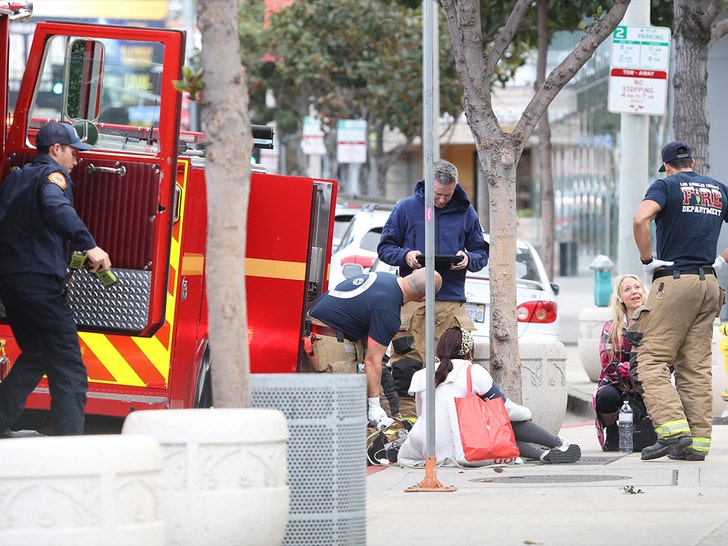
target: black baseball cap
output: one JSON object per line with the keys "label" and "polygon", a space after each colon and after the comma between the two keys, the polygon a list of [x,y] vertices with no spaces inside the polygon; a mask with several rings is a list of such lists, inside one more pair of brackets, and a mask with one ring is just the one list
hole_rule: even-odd
{"label": "black baseball cap", "polygon": [[38,131],[36,139],[36,147],[40,147],[51,146],[55,144],[68,145],[80,150],[89,150],[94,147],[81,141],[74,127],[70,124],[57,122],[52,122],[45,125]]}
{"label": "black baseball cap", "polygon": [[663,163],[658,172],[665,172],[665,163],[669,163],[678,159],[691,158],[692,154],[690,146],[686,143],[682,141],[674,141],[664,146],[662,150],[662,159]]}

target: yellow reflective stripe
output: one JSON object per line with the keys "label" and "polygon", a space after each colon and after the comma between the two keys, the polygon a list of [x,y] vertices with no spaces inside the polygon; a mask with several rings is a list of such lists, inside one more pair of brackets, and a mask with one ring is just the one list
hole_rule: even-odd
{"label": "yellow reflective stripe", "polygon": [[159,339],[155,336],[150,338],[132,337],[132,341],[137,345],[148,358],[152,364],[168,383],[169,377],[170,361],[171,357],[170,353]]}
{"label": "yellow reflective stripe", "polygon": [[[172,339],[172,334],[174,330],[174,321],[176,306],[176,295],[179,288],[178,284],[181,277],[180,272],[180,265],[182,261],[181,250],[181,240],[172,236],[170,243],[170,269],[175,271],[175,275],[169,275],[169,280],[167,298],[167,303],[165,309],[165,319],[170,324],[169,333],[169,338],[166,343],[170,346]],[[185,218],[184,211],[186,196],[186,186],[189,174],[189,162],[177,162],[184,167],[181,176],[181,180],[176,180],[175,185],[180,185],[179,219],[176,228],[178,235],[184,233],[184,226]],[[151,359],[154,363],[155,367],[160,368],[155,359]],[[167,378],[168,374],[166,372],[162,374]],[[175,229],[173,226],[173,234]]]}
{"label": "yellow reflective stripe", "polygon": [[124,358],[110,342],[104,334],[97,333],[79,332],[79,336],[84,342],[94,353],[113,377],[117,383],[134,386],[146,386],[146,384],[129,365]]}
{"label": "yellow reflective stripe", "polygon": [[277,260],[246,258],[245,265],[246,269],[245,272],[246,276],[262,277],[280,279],[304,281],[306,272],[306,264],[302,262],[296,262]]}
{"label": "yellow reflective stripe", "polygon": [[661,438],[684,435],[690,435],[690,429],[686,419],[680,419],[665,423],[655,429],[659,438]]}
{"label": "yellow reflective stripe", "polygon": [[182,257],[181,275],[202,275],[204,272],[204,254],[187,253]]}
{"label": "yellow reflective stripe", "polygon": [[711,438],[696,437],[692,437],[692,443],[689,447],[690,450],[696,452],[703,454],[707,454],[710,448],[711,444]]}

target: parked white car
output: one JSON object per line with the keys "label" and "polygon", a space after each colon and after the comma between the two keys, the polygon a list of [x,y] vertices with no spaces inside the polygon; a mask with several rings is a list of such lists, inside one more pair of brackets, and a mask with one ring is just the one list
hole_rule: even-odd
{"label": "parked white car", "polygon": [[360,264],[366,273],[377,259],[377,247],[381,237],[382,229],[391,212],[391,206],[373,205],[368,205],[357,211],[351,219],[346,230],[342,235],[338,247],[333,249],[329,273],[329,288],[333,288],[345,279],[342,270],[342,266],[348,263]]}
{"label": "parked white car", "polygon": [[[550,282],[542,261],[535,248],[527,242],[518,239],[515,264],[518,331],[519,342],[528,342],[539,343],[560,341],[560,332],[557,297],[559,290],[558,284]],[[478,272],[467,272],[465,286],[467,314],[476,325],[475,336],[486,339],[490,336],[490,280],[489,267],[487,266]],[[484,236],[489,242],[489,234]]]}

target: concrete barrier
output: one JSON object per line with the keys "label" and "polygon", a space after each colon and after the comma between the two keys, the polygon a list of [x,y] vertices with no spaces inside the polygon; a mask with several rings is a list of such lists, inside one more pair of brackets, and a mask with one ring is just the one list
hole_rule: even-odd
{"label": "concrete barrier", "polygon": [[[566,350],[562,342],[519,344],[521,363],[523,404],[531,410],[534,421],[556,435],[561,428],[565,417],[568,397],[566,375]],[[490,346],[489,342],[476,341],[474,362],[482,365],[490,371]]]}
{"label": "concrete barrier", "polygon": [[290,492],[288,485],[287,454],[288,429],[284,415],[279,410],[255,408],[171,409],[137,411],[128,415],[123,425],[121,438],[131,435],[146,435],[157,440],[163,458],[162,479],[159,489],[163,515],[167,525],[167,545],[282,545],[288,518]]}
{"label": "concrete barrier", "polygon": [[0,545],[131,545],[135,544],[166,545],[166,525],[163,518],[161,497],[162,479],[162,455],[159,444],[152,437],[132,435],[91,435],[85,436],[31,437],[0,440]]}
{"label": "concrete barrier", "polygon": [[599,343],[602,329],[606,321],[611,319],[612,314],[610,308],[600,307],[585,307],[580,310],[579,315],[579,335],[578,342],[579,354],[582,365],[590,380],[594,382],[598,381],[601,370],[601,365],[599,355]]}

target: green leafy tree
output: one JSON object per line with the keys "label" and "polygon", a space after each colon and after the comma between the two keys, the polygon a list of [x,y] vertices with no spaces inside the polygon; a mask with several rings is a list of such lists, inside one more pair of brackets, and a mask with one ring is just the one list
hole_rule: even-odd
{"label": "green leafy tree", "polygon": [[[240,29],[243,61],[248,70],[253,114],[258,122],[275,120],[281,135],[299,133],[303,117],[314,107],[328,136],[327,144],[331,164],[335,167],[335,128],[339,119],[366,119],[370,133],[368,144],[368,168],[375,169],[379,183],[378,194],[383,196],[385,172],[421,132],[422,98],[421,64],[422,24],[420,8],[413,9],[387,0],[308,0],[293,3],[268,18],[268,26],[263,27],[263,11],[259,2],[249,1],[242,5]],[[441,110],[456,118],[461,111],[460,100],[462,92],[454,68],[450,43],[443,31],[440,46],[441,93],[440,98]],[[397,130],[404,138],[400,145],[390,150],[383,149],[384,135],[387,129]],[[270,96],[275,97],[275,106],[270,107]]]}

